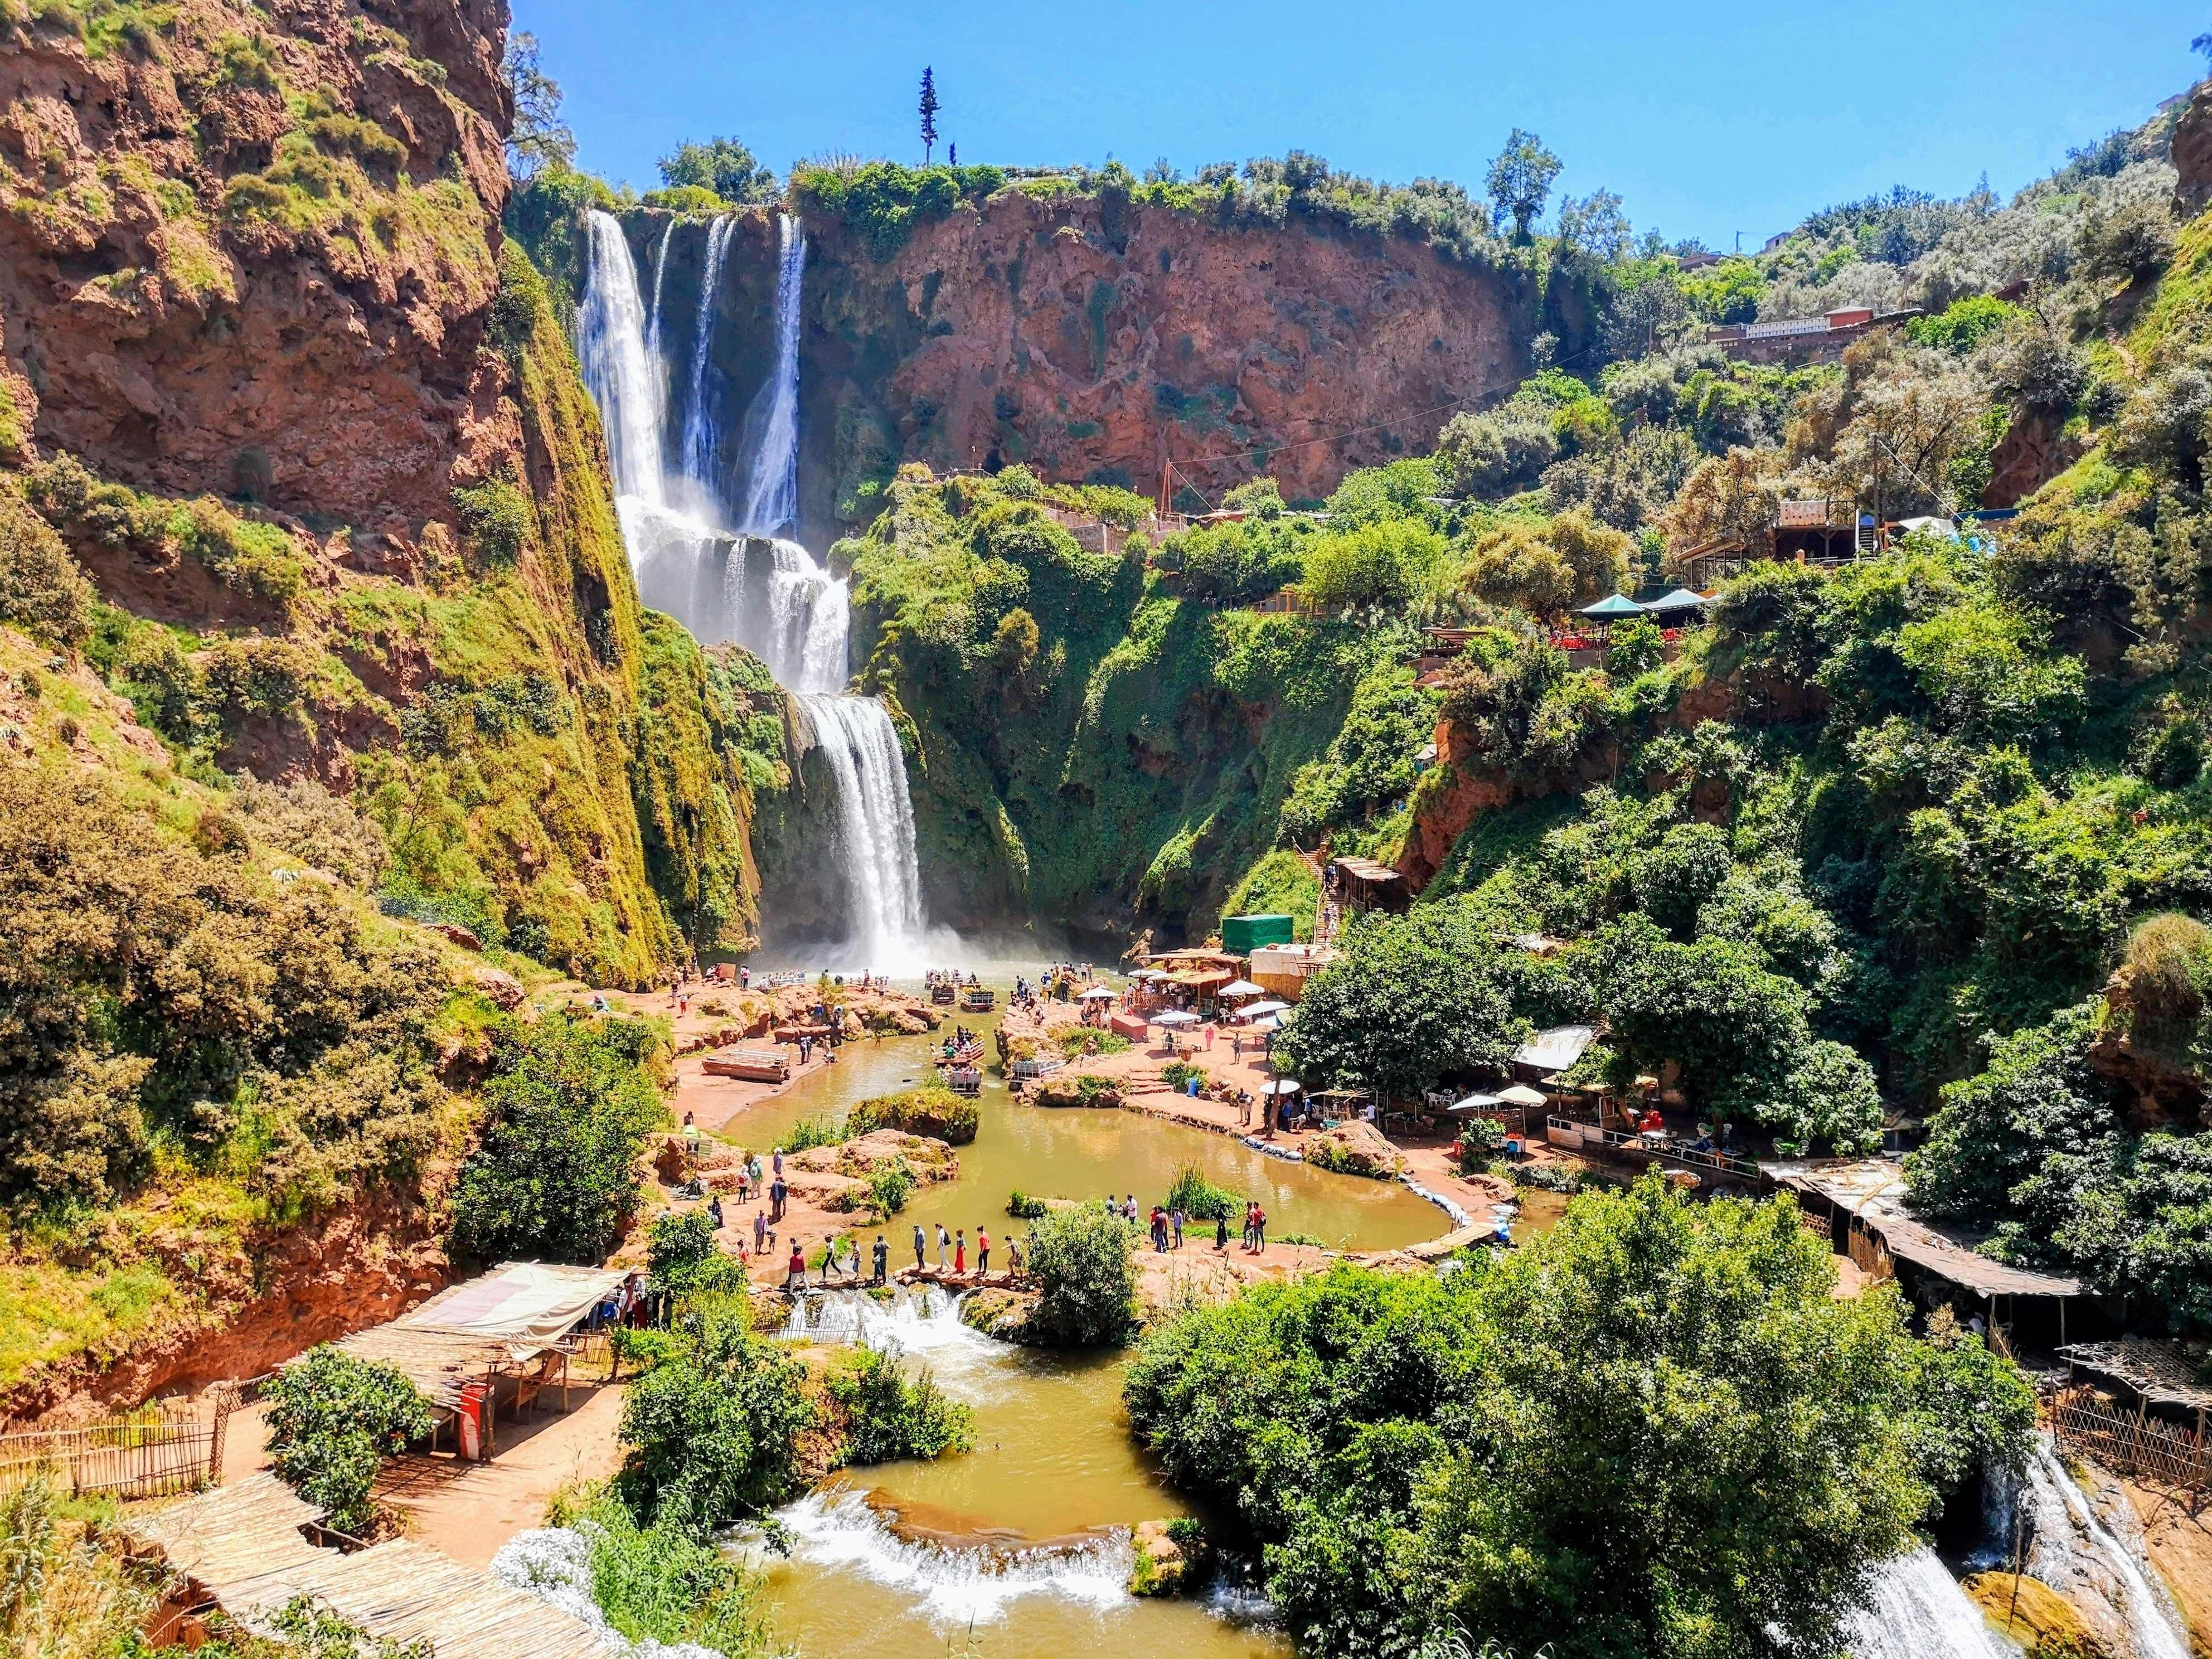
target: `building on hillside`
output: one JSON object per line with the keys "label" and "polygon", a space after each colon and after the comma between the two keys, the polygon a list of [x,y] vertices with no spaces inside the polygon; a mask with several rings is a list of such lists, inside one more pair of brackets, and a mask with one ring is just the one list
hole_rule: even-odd
{"label": "building on hillside", "polygon": [[1811,317],[1763,319],[1748,323],[1717,325],[1707,333],[1705,342],[1742,361],[1791,368],[1838,360],[1846,346],[1877,329],[1895,325],[1923,313],[1917,307],[1880,314],[1868,307],[1852,307]]}
{"label": "building on hillside", "polygon": [[1310,980],[1336,959],[1336,951],[1331,945],[1313,944],[1281,944],[1255,948],[1249,959],[1249,977],[1274,997],[1292,1004],[1299,1000]]}

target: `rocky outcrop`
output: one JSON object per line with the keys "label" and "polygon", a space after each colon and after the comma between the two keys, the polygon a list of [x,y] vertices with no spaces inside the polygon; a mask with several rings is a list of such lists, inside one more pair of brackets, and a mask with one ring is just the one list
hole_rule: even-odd
{"label": "rocky outcrop", "polygon": [[501,64],[507,9],[497,0],[397,0],[367,15],[337,0],[183,0],[171,6],[130,9],[133,27],[80,33],[78,8],[37,7],[0,54],[0,325],[6,344],[5,382],[18,441],[70,450],[102,475],[172,494],[242,494],[414,543],[425,520],[453,519],[450,488],[520,461],[520,430],[500,400],[507,370],[483,345],[507,181],[501,145],[510,115]]}
{"label": "rocky outcrop", "polygon": [[2172,131],[2171,159],[2179,174],[2172,202],[2178,216],[2192,217],[2212,203],[2212,80],[2198,85]]}
{"label": "rocky outcrop", "polygon": [[[943,471],[1025,461],[1052,477],[1116,483],[1153,495],[1164,462],[1213,492],[1253,476],[1255,447],[1274,446],[1268,466],[1290,497],[1325,495],[1345,471],[1425,449],[1441,420],[1437,407],[1517,378],[1534,324],[1532,299],[1513,276],[1446,258],[1424,243],[1297,219],[1277,227],[1236,227],[1164,206],[1111,206],[1092,198],[1038,198],[1012,188],[935,220],[922,219],[887,262],[839,217],[809,213],[801,364],[801,538],[823,546],[861,510],[852,492],[904,460],[927,460]],[[779,231],[764,208],[740,216],[726,253],[711,350],[723,376],[731,442],[770,363]],[[688,356],[695,338],[708,227],[681,222],[667,241],[662,337]],[[641,210],[626,224],[641,271],[651,272],[668,219]],[[1366,428],[1342,442],[1310,441]]]}
{"label": "rocky outcrop", "polygon": [[2177,1045],[2159,1042],[2139,1017],[2133,983],[2134,969],[2124,964],[2110,977],[2103,991],[2105,1003],[2089,1051],[2090,1064],[2097,1072],[2120,1085],[2129,1125],[2139,1133],[2169,1128],[2186,1131],[2212,1127],[2204,1078],[2194,1068],[2185,1035]]}
{"label": "rocky outcrop", "polygon": [[1340,1173],[1379,1178],[1395,1178],[1407,1168],[1405,1157],[1370,1121],[1353,1120],[1319,1132],[1304,1140],[1301,1151],[1306,1164]]}

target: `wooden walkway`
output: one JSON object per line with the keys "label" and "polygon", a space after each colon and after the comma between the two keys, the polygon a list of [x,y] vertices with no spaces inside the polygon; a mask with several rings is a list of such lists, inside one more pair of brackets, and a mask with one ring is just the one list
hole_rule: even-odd
{"label": "wooden walkway", "polygon": [[427,1638],[440,1659],[605,1659],[612,1650],[599,1632],[570,1614],[420,1544],[398,1539],[346,1553],[312,1544],[301,1529],[320,1517],[274,1475],[264,1472],[127,1523],[127,1528],[233,1616],[257,1625],[298,1596],[307,1596],[380,1638],[403,1644]]}

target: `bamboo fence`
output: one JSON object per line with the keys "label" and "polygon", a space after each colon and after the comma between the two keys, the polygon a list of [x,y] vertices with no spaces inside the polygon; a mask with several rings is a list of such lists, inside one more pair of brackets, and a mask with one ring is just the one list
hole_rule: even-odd
{"label": "bamboo fence", "polygon": [[2130,1413],[2103,1399],[2090,1387],[2074,1387],[2059,1391],[2051,1405],[2051,1418],[2063,1448],[2117,1471],[2133,1474],[2155,1484],[2201,1497],[2212,1485],[2212,1449],[2199,1434],[2140,1413]]}
{"label": "bamboo fence", "polygon": [[227,1420],[234,1402],[228,1395],[221,1395],[210,1413],[153,1407],[127,1416],[69,1428],[0,1434],[0,1491],[13,1490],[45,1474],[76,1495],[105,1493],[138,1499],[198,1490],[219,1480]]}

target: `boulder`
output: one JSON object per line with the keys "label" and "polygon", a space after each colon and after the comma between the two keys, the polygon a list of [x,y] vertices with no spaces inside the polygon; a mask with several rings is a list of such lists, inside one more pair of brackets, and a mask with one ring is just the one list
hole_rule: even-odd
{"label": "boulder", "polygon": [[[1138,1523],[1133,1534],[1133,1564],[1127,1588],[1132,1595],[1144,1597],[1170,1597],[1194,1589],[1203,1574],[1206,1549],[1201,1534],[1195,1534],[1191,1523],[1153,1519]],[[1183,1533],[1183,1540],[1175,1534]]]}
{"label": "boulder", "polygon": [[435,921],[423,924],[431,932],[457,945],[472,951],[481,951],[483,947],[480,938],[471,931],[457,924],[447,921]]}
{"label": "boulder", "polygon": [[1381,1178],[1395,1177],[1406,1169],[1406,1159],[1372,1124],[1358,1119],[1320,1132],[1305,1141],[1303,1151],[1306,1163],[1339,1172]]}
{"label": "boulder", "polygon": [[1119,1090],[1110,1084],[1085,1074],[1069,1075],[1063,1073],[1037,1081],[1032,1097],[1035,1105],[1048,1108],[1091,1108],[1119,1109],[1123,1103]]}
{"label": "boulder", "polygon": [[2212,81],[2197,88],[2187,107],[2177,121],[2172,137],[2172,161],[2179,174],[2172,203],[2178,216],[2190,219],[2212,203]]}
{"label": "boulder", "polygon": [[521,1006],[526,1000],[526,992],[520,981],[511,974],[495,969],[482,968],[472,975],[473,987],[503,1011],[511,1012]]}

